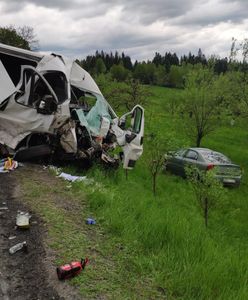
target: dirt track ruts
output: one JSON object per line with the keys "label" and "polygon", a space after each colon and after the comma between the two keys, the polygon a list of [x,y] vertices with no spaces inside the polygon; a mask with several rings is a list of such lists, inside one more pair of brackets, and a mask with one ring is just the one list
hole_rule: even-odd
{"label": "dirt track ruts", "polygon": [[[8,210],[0,210],[0,299],[7,300],[31,300],[38,299],[42,300],[49,299],[70,299],[58,295],[58,293],[51,285],[48,278],[47,266],[45,265],[44,260],[46,253],[43,243],[43,235],[44,227],[41,220],[31,211],[31,212],[23,204],[19,198],[19,188],[15,179],[14,171],[7,174],[0,174],[0,207],[8,206]],[[30,229],[22,231],[15,228],[15,219],[18,210],[29,211],[32,215]],[[8,253],[9,248],[15,244],[26,240],[28,245],[28,253],[20,251],[12,255]],[[9,240],[9,236],[16,236],[14,240]],[[51,266],[52,270],[54,273],[54,267]]]}

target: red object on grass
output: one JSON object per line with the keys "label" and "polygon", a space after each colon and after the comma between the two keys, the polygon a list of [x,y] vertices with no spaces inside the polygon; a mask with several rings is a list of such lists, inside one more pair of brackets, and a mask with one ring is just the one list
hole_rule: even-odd
{"label": "red object on grass", "polygon": [[71,278],[79,274],[85,267],[89,262],[88,258],[86,258],[79,261],[69,263],[71,264],[66,264],[57,268],[57,273],[59,280],[62,280]]}

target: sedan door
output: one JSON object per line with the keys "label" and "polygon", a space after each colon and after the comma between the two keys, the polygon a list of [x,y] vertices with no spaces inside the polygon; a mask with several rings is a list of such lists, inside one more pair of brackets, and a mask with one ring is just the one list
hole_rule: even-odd
{"label": "sedan door", "polygon": [[166,163],[166,169],[175,174],[181,176],[183,176],[184,172],[184,159],[183,154],[184,156],[185,151],[186,150],[182,149],[173,154],[173,156],[169,158],[168,159]]}
{"label": "sedan door", "polygon": [[186,177],[186,173],[185,169],[190,166],[195,166],[199,168],[200,163],[201,165],[199,154],[195,151],[191,149],[189,149],[185,154],[183,160],[183,172],[182,176],[185,177]]}

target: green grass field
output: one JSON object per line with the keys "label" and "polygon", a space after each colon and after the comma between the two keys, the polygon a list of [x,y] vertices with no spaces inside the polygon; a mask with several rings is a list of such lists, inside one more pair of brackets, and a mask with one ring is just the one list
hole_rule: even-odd
{"label": "green grass field", "polygon": [[[107,172],[96,166],[86,173],[88,177],[94,178],[95,184],[74,183],[70,192],[80,198],[87,199],[83,213],[79,213],[78,217],[82,219],[86,216],[85,212],[96,218],[98,237],[100,231],[104,238],[92,239],[87,234],[83,237],[92,247],[93,243],[98,251],[94,259],[100,264],[81,276],[73,279],[72,283],[78,285],[84,295],[91,299],[101,295],[107,299],[224,299],[248,299],[248,204],[247,200],[248,184],[247,180],[248,162],[248,136],[247,129],[241,121],[232,126],[227,123],[205,139],[201,145],[222,152],[244,168],[243,181],[239,189],[226,189],[225,198],[220,200],[215,207],[210,210],[209,227],[205,227],[201,211],[196,201],[190,185],[187,181],[175,176],[161,173],[158,178],[157,195],[153,197],[151,176],[147,167],[148,150],[150,146],[148,140],[144,139],[144,154],[137,164],[136,168],[128,173],[127,180],[123,168],[114,172]],[[170,132],[174,133],[183,145],[191,145],[181,129],[179,120],[172,117],[167,108],[167,100],[180,97],[181,90],[150,87],[153,93],[146,108],[146,136],[153,131],[165,136]],[[79,243],[74,231],[75,241],[70,239],[70,249],[76,253]],[[59,251],[59,245],[54,245],[61,257],[69,259],[71,255]],[[44,214],[48,224],[52,219],[48,214]],[[69,232],[67,228],[66,235],[73,235]],[[63,235],[60,231],[56,235]],[[90,251],[86,246],[85,251]],[[71,167],[68,171],[73,172]]]}
{"label": "green grass field", "polygon": [[[220,128],[213,134],[204,139],[202,145],[223,152],[243,167],[245,171],[242,184],[239,189],[226,189],[226,198],[210,211],[209,228],[205,228],[201,212],[188,183],[183,179],[173,176],[161,174],[158,179],[158,190],[156,198],[152,195],[151,184],[151,177],[147,168],[145,157],[149,143],[144,142],[144,154],[138,163],[136,169],[130,172],[127,181],[121,169],[115,176],[108,176],[96,170],[91,173],[105,188],[94,192],[88,191],[90,207],[102,221],[103,225],[111,235],[119,238],[125,246],[132,250],[130,261],[132,265],[131,272],[133,277],[147,276],[153,289],[161,291],[161,296],[170,299],[248,299],[247,279],[248,253],[247,231],[248,217],[247,190],[248,150],[248,134],[244,125],[238,122],[232,127],[226,121],[226,125]],[[166,100],[180,96],[180,91],[169,89],[152,87],[153,94],[146,110],[147,130],[151,129],[162,133],[173,132],[185,143],[191,144],[180,129],[179,120],[173,120],[166,108]]]}

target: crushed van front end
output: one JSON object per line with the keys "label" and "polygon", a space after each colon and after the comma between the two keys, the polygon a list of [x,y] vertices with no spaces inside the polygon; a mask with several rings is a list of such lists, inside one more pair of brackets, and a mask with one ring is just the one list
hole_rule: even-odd
{"label": "crushed van front end", "polygon": [[[16,159],[21,161],[44,157],[48,157],[54,160],[88,160],[101,159],[105,164],[117,165],[121,157],[124,168],[132,169],[143,151],[144,119],[144,109],[138,105],[130,112],[119,118],[105,99],[92,77],[76,63],[58,55],[43,55],[20,49],[0,44],[0,148],[0,154],[5,155],[8,151],[13,153]],[[122,148],[121,156],[112,155],[114,149],[118,146]],[[126,129],[125,121],[128,116],[131,120],[131,125]]]}

